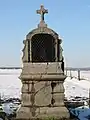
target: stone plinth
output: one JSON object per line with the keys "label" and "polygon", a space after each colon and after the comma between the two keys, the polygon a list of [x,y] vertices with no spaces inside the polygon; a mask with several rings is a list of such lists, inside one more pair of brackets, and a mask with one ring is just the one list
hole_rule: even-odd
{"label": "stone plinth", "polygon": [[17,114],[17,119],[23,120],[21,119],[28,119],[26,120],[33,118],[39,118],[41,119],[50,117],[61,118],[66,117],[64,118],[69,118],[69,114],[67,109],[65,108],[64,103],[64,89],[63,84],[64,80],[66,77],[63,73],[63,71],[59,68],[61,68],[61,64],[60,62],[56,63],[55,62],[53,63],[24,63],[24,64],[20,78],[21,79],[23,84],[22,89],[22,104],[20,109]]}

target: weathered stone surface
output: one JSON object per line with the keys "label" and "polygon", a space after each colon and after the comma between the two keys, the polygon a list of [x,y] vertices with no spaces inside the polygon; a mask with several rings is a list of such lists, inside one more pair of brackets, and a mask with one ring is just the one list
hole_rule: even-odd
{"label": "weathered stone surface", "polygon": [[29,86],[29,84],[25,84],[25,82],[22,87],[22,92],[28,92]]}
{"label": "weathered stone surface", "polygon": [[63,72],[61,68],[61,62],[57,63],[54,62],[50,63],[46,64],[48,63],[24,63],[23,65],[23,69],[22,74],[43,74],[47,73],[50,74],[50,73],[52,74],[55,73],[53,74],[57,73],[55,74],[60,73],[58,74],[62,73],[63,73]]}
{"label": "weathered stone surface", "polygon": [[30,110],[30,108],[28,107],[22,107],[21,105],[21,107],[17,114],[16,119],[21,119],[19,120],[26,119],[30,119],[31,115],[32,117]]}
{"label": "weathered stone surface", "polygon": [[24,119],[28,120],[26,119],[31,119],[35,118],[33,119],[39,118],[40,119],[53,118],[59,119],[64,118],[69,118],[69,114],[66,108],[62,107],[50,107],[52,108],[46,107],[42,107],[44,108],[37,108],[35,112],[35,116],[33,117],[30,113],[29,109],[27,108],[28,109],[23,109],[19,114],[17,120],[20,119],[20,120]]}
{"label": "weathered stone surface", "polygon": [[26,106],[26,105],[30,105],[31,104],[30,99],[31,99],[31,95],[27,93],[22,93],[22,104]]}
{"label": "weathered stone surface", "polygon": [[61,118],[65,117],[68,118],[69,117],[69,113],[68,115],[67,112],[66,108],[60,107],[54,107],[48,108],[50,107],[44,107],[46,108],[41,108],[40,111],[40,115],[38,116],[43,117],[41,116],[45,117],[43,116],[48,117],[52,117]]}
{"label": "weathered stone surface", "polygon": [[47,106],[51,104],[51,96],[52,98],[51,93],[52,92],[50,82],[40,82],[34,86],[36,87],[34,88],[38,88],[36,89],[37,91],[35,97],[35,105],[40,106]]}
{"label": "weathered stone surface", "polygon": [[[26,40],[24,41],[23,58],[22,57],[23,63],[23,67],[22,72],[20,76],[20,78],[22,82],[22,94],[21,98],[22,100],[22,104],[20,110],[18,111],[16,119],[18,120],[22,120],[39,119],[44,119],[49,117],[53,117],[57,119],[65,118],[69,118],[69,113],[65,106],[64,105],[64,90],[63,83],[66,77],[64,74],[64,63],[62,54],[61,41],[59,38],[58,34],[51,29],[46,26],[44,19],[44,15],[47,11],[42,6],[41,10],[37,11],[40,15],[41,13],[41,20],[39,24],[37,29],[32,30],[26,37]],[[43,48],[42,46],[43,44]]]}

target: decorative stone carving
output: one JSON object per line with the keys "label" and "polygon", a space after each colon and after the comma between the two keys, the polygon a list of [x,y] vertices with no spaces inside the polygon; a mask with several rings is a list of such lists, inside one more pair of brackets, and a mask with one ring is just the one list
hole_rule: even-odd
{"label": "decorative stone carving", "polygon": [[23,57],[22,58],[23,62],[28,62],[28,40],[24,40],[23,43],[24,43],[24,47],[22,51],[23,51]]}

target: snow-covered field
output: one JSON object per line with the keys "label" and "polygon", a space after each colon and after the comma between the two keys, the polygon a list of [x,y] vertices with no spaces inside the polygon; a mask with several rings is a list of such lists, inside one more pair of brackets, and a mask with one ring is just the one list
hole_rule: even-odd
{"label": "snow-covered field", "polygon": [[72,78],[68,77],[65,79],[64,85],[65,89],[65,95],[69,100],[72,96],[75,97],[77,96],[82,97],[89,97],[90,81],[88,80],[83,80],[83,79],[79,81],[78,79],[74,78],[70,79]]}
{"label": "snow-covered field", "polygon": [[18,69],[0,69],[0,93],[2,98],[5,97],[5,98],[12,97],[19,97],[20,98],[21,87],[22,85],[20,79],[18,77],[20,76],[21,70],[21,69],[16,70]]}
{"label": "snow-covered field", "polygon": [[[89,97],[90,80],[90,71],[81,71],[81,77],[82,79],[80,81],[77,79],[78,73],[77,71],[71,71],[71,74],[70,71],[67,71],[67,76],[73,75],[71,76],[73,76],[72,80],[71,77],[67,77],[65,80],[64,85],[65,91],[65,95],[68,99],[72,96],[78,96],[85,97]],[[19,75],[20,77],[21,69],[0,69],[0,93],[2,98],[5,97],[19,97],[20,99],[21,89],[22,84],[21,82],[19,78],[18,79]]]}

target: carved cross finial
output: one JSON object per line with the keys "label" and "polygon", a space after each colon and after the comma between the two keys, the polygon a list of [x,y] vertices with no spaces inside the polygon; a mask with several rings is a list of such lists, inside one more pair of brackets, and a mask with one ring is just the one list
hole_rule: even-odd
{"label": "carved cross finial", "polygon": [[41,16],[41,21],[44,21],[44,14],[49,12],[48,11],[46,8],[45,10],[43,5],[41,5],[40,8],[41,9],[36,11],[38,15],[39,13]]}

